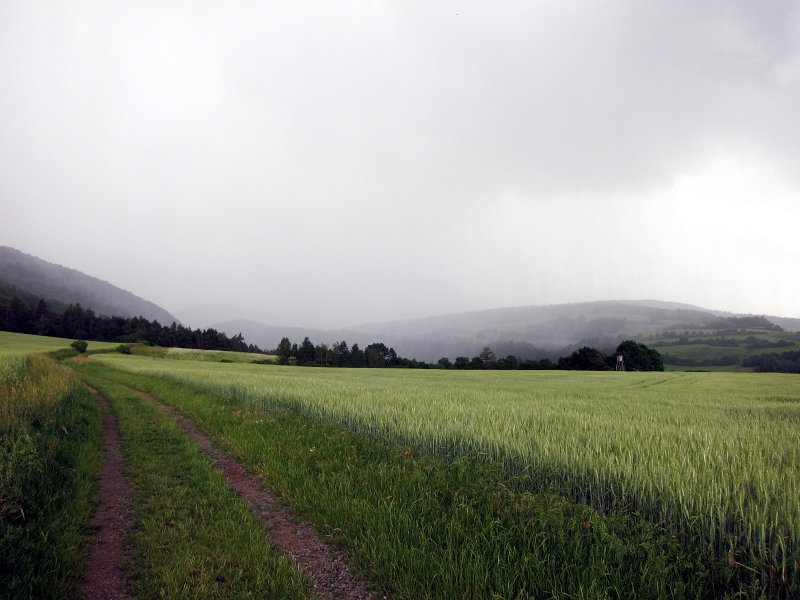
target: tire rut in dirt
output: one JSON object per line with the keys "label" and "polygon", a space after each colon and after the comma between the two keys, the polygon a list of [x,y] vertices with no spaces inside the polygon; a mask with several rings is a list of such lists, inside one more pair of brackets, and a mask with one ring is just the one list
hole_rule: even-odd
{"label": "tire rut in dirt", "polygon": [[81,595],[88,600],[123,599],[132,597],[122,567],[127,556],[126,539],[126,532],[133,523],[130,504],[132,489],[125,476],[121,442],[117,423],[111,412],[108,402],[96,389],[89,388],[101,409],[103,420],[103,445],[105,454],[98,493],[98,505],[90,523],[98,529],[90,545],[87,566],[81,588]]}
{"label": "tire rut in dirt", "polygon": [[178,423],[218,470],[222,472],[229,485],[246,503],[255,516],[267,526],[270,539],[278,550],[292,558],[312,581],[314,592],[318,597],[345,600],[367,600],[387,597],[374,594],[367,583],[353,574],[346,561],[343,553],[332,549],[322,541],[311,525],[295,518],[283,504],[265,489],[264,484],[258,476],[248,471],[236,460],[215,446],[193,421],[174,408],[163,403],[151,394],[139,392],[158,406]]}

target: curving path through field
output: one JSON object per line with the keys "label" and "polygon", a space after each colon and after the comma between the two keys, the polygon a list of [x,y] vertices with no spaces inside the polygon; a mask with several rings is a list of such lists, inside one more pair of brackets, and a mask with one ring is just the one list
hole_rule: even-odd
{"label": "curving path through field", "polygon": [[310,524],[296,519],[280,502],[264,488],[264,484],[256,475],[249,472],[237,461],[214,445],[193,421],[172,407],[163,403],[151,394],[138,392],[156,404],[178,423],[212,463],[224,476],[228,483],[247,504],[256,517],[267,526],[270,539],[281,552],[292,557],[307,576],[312,580],[314,592],[318,597],[345,600],[365,600],[376,598],[367,583],[353,574],[346,561],[343,553],[332,549],[323,542]]}
{"label": "curving path through field", "polygon": [[103,443],[105,456],[102,468],[97,506],[91,522],[97,531],[90,545],[87,567],[81,587],[81,594],[88,600],[118,600],[132,597],[121,567],[126,557],[125,534],[133,522],[130,505],[131,487],[125,478],[122,454],[122,448],[117,423],[111,412],[108,402],[97,390],[89,387],[101,410],[103,418]]}

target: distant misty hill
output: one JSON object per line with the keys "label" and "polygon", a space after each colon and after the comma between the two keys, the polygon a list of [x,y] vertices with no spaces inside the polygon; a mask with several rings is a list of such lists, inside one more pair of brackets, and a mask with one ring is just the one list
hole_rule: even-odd
{"label": "distant misty hill", "polygon": [[264,323],[286,322],[287,319],[268,313],[258,307],[250,307],[226,303],[199,304],[172,312],[184,323],[191,323],[193,327],[207,328],[211,327],[216,328],[217,324],[234,318],[237,320]]}
{"label": "distant misty hill", "polygon": [[107,282],[66,267],[48,262],[10,247],[0,246],[0,288],[6,296],[16,289],[31,296],[44,298],[57,309],[69,304],[80,304],[85,308],[90,308],[97,314],[111,316],[136,317],[140,316],[168,325],[177,320],[169,312],[155,304]]}
{"label": "distant misty hill", "polygon": [[800,332],[800,318],[792,318],[782,317],[768,316],[767,318],[773,323],[787,331]]}
{"label": "distant misty hill", "polygon": [[[345,340],[351,345],[356,342],[362,347],[373,342],[382,342],[395,349],[399,355],[426,361],[435,361],[444,356],[453,359],[457,356],[476,356],[486,344],[491,346],[499,357],[513,354],[522,358],[556,357],[565,352],[587,344],[600,348],[610,348],[627,338],[644,339],[661,334],[671,329],[700,328],[711,326],[721,318],[732,314],[679,303],[650,300],[629,301],[621,300],[538,306],[513,307],[451,314],[418,319],[369,324],[337,330],[278,326],[245,320],[226,321],[215,324],[215,328],[227,332],[241,332],[247,340],[264,348],[275,348],[282,337],[286,336],[293,342],[300,343],[306,335],[316,344]],[[773,322],[788,330],[800,330],[800,319],[770,318]]]}

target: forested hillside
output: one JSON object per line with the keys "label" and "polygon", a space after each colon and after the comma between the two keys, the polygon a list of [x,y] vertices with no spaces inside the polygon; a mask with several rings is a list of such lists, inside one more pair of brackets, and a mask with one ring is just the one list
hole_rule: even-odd
{"label": "forested hillside", "polygon": [[230,336],[223,332],[210,328],[203,330],[190,328],[173,321],[170,325],[163,325],[155,320],[151,321],[143,317],[99,316],[92,309],[85,309],[79,304],[67,306],[63,311],[52,311],[45,299],[28,296],[21,298],[13,295],[10,300],[0,299],[0,331],[86,340],[120,342],[124,344],[138,342],[166,347],[191,348],[209,350],[228,350],[244,352],[262,352],[258,346],[246,343],[241,333]]}
{"label": "forested hillside", "polygon": [[13,294],[21,297],[26,294],[33,297],[46,299],[50,308],[57,311],[62,310],[69,304],[79,304],[105,316],[143,317],[163,323],[169,323],[178,320],[163,308],[128,291],[74,269],[51,263],[6,246],[0,246],[0,295],[6,295],[8,301]]}

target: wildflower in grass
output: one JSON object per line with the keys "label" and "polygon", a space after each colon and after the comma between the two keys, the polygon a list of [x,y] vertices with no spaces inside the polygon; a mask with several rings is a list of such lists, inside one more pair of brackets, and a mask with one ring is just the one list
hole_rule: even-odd
{"label": "wildflower in grass", "polygon": [[591,530],[591,525],[588,520],[583,520],[581,523],[582,528],[585,530]]}

